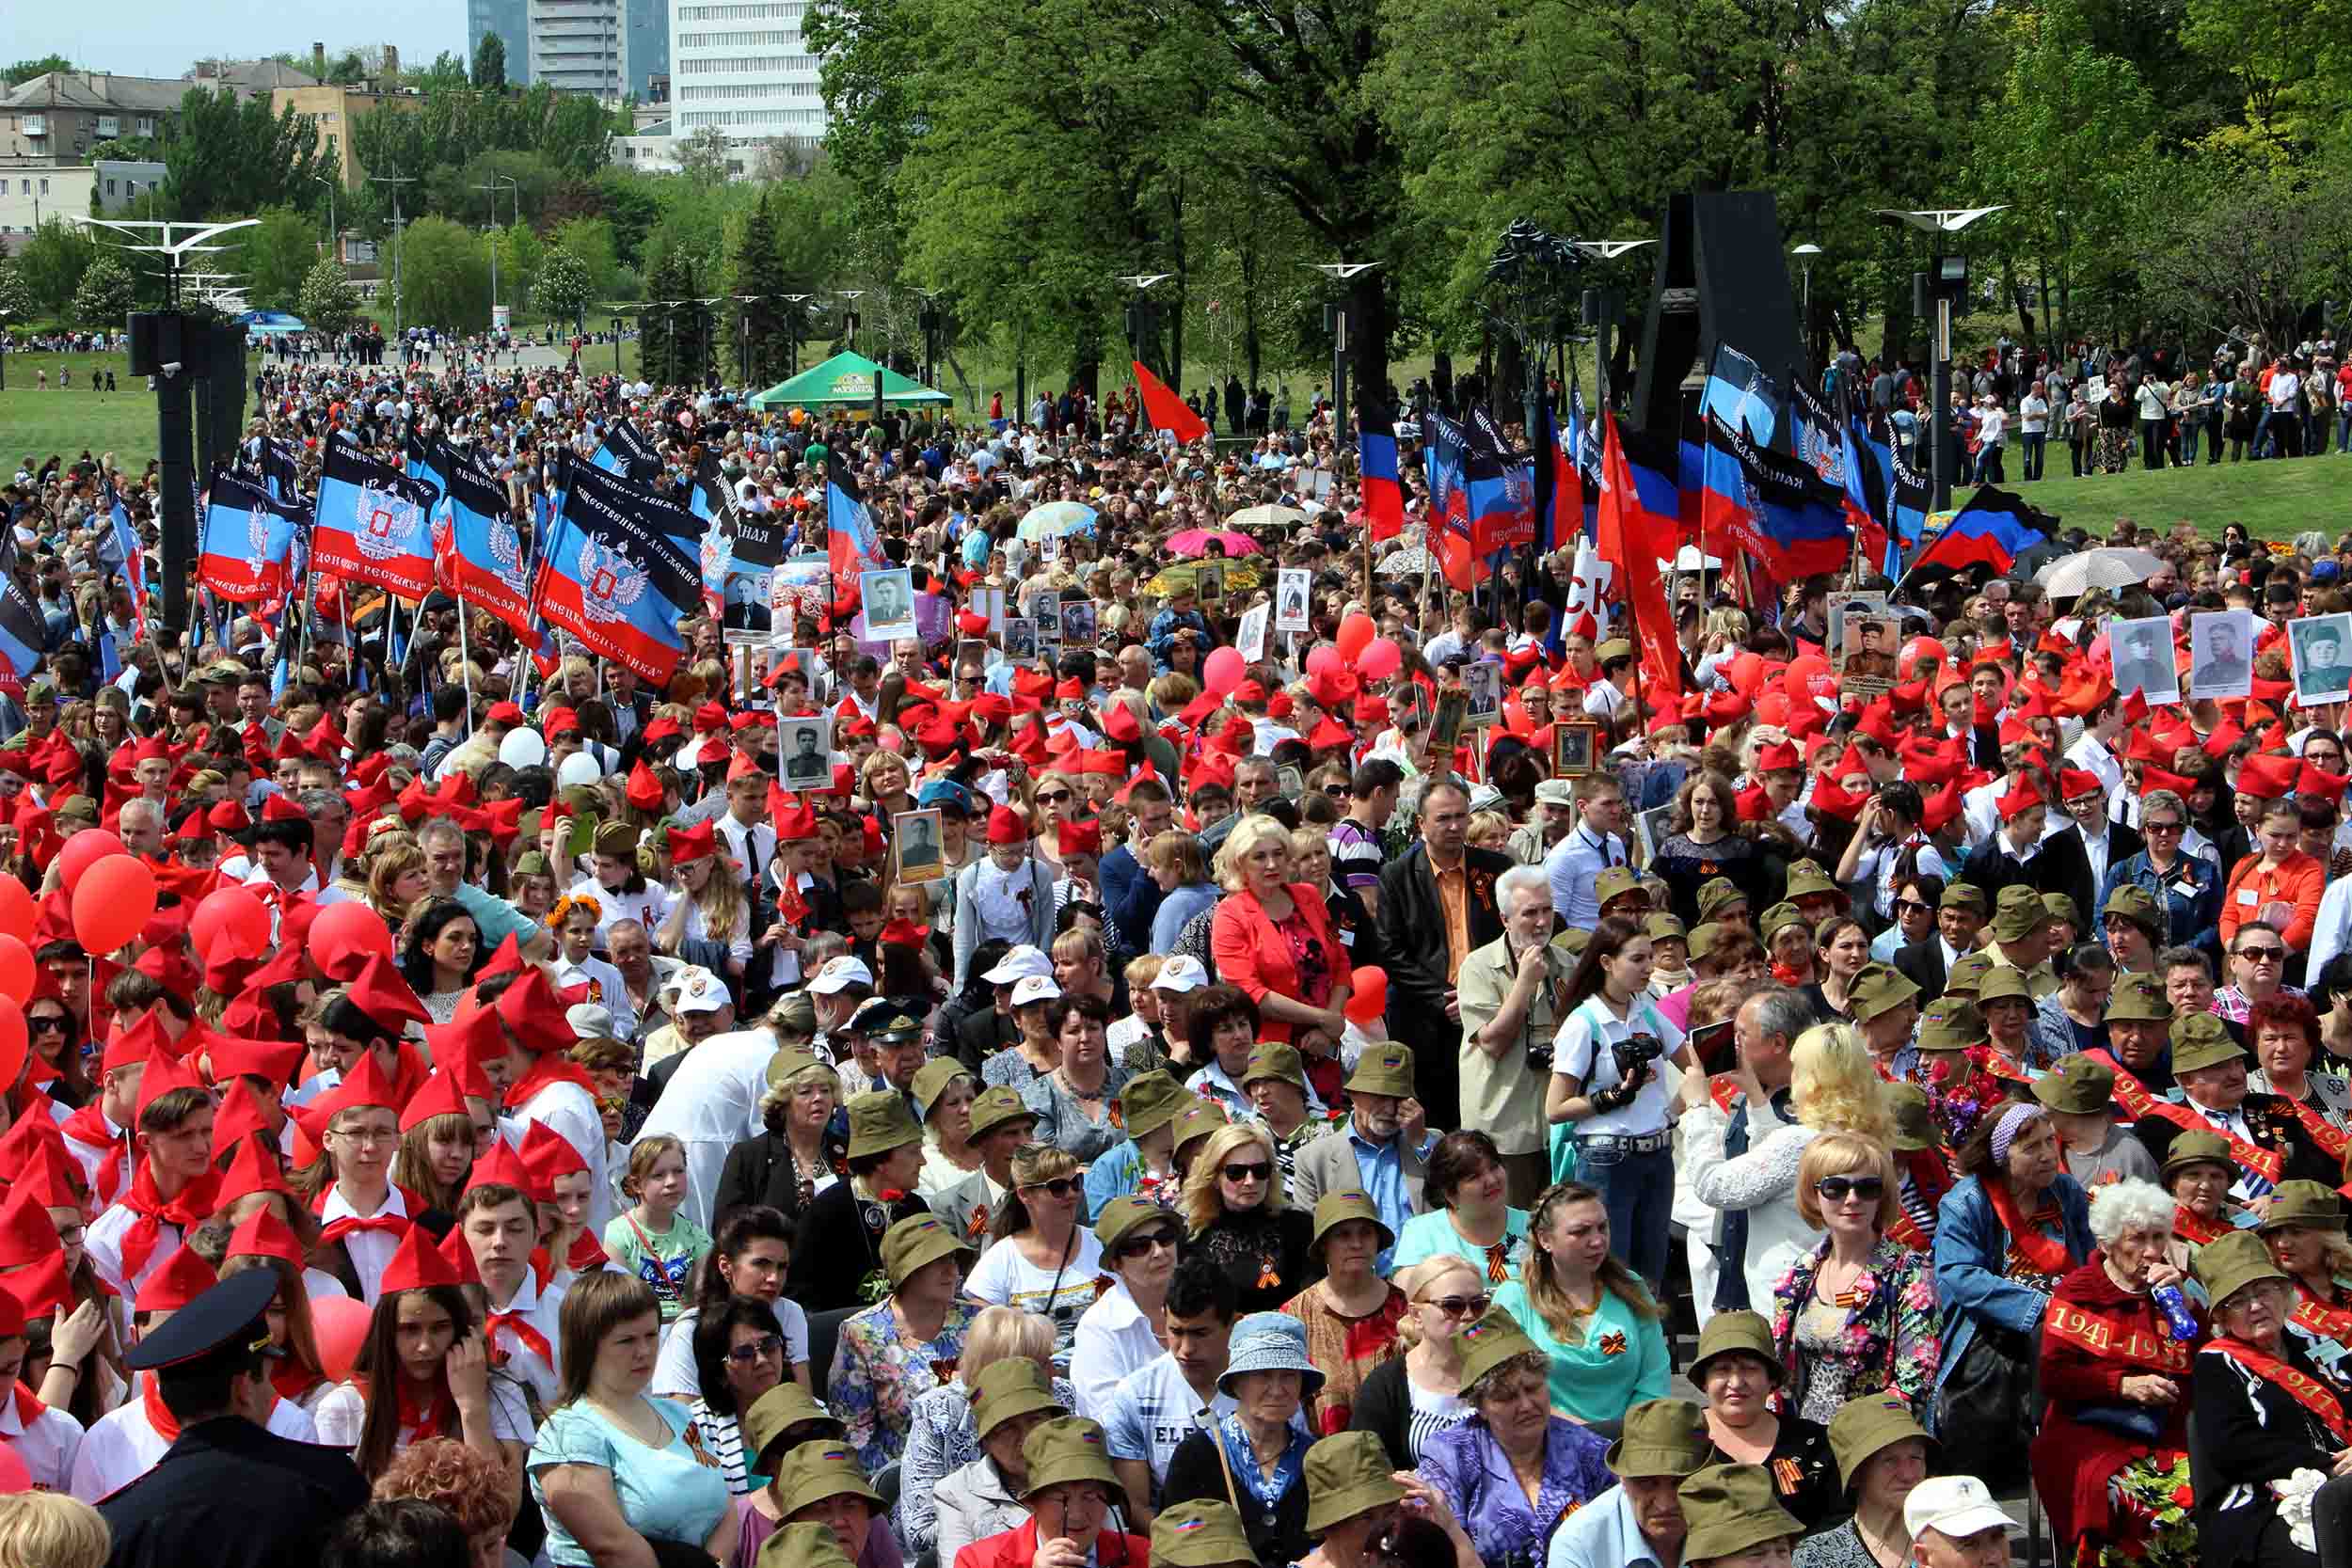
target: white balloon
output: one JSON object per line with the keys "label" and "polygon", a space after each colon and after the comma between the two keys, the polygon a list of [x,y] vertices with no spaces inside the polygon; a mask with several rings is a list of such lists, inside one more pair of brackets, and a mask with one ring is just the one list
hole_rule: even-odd
{"label": "white balloon", "polygon": [[584,752],[576,752],[564,760],[558,772],[559,784],[566,787],[596,783],[602,777],[602,769],[595,757]]}
{"label": "white balloon", "polygon": [[538,731],[526,727],[518,727],[510,731],[501,741],[499,755],[501,762],[518,768],[537,766],[545,761],[548,752],[546,741]]}

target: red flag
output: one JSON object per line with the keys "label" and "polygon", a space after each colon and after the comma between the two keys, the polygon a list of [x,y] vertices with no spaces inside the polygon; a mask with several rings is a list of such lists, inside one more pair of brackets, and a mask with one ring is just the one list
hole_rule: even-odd
{"label": "red flag", "polygon": [[1179,396],[1138,361],[1132,361],[1146,413],[1153,427],[1173,433],[1181,442],[1187,444],[1206,438],[1209,433],[1204,420],[1190,409]]}
{"label": "red flag", "polygon": [[1602,474],[1597,509],[1597,547],[1602,560],[1614,566],[1617,581],[1624,586],[1638,631],[1646,683],[1645,699],[1655,705],[1679,701],[1679,656],[1672,618],[1657,560],[1674,558],[1679,517],[1651,513],[1645,505],[1625,453],[1613,414],[1606,411]]}

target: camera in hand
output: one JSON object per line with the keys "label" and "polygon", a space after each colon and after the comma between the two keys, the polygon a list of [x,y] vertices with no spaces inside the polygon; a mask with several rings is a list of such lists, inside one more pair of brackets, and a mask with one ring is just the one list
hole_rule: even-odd
{"label": "camera in hand", "polygon": [[1621,1081],[1630,1085],[1645,1067],[1662,1056],[1664,1048],[1659,1037],[1653,1034],[1643,1032],[1630,1035],[1624,1040],[1614,1043],[1612,1048],[1615,1068]]}

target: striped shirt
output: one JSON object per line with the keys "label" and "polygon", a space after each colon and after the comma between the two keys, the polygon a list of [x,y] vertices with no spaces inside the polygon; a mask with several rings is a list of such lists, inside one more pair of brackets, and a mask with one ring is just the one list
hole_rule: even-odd
{"label": "striped shirt", "polygon": [[1331,877],[1335,884],[1354,891],[1375,886],[1385,857],[1376,834],[1351,817],[1343,817],[1332,829],[1327,839],[1332,861]]}

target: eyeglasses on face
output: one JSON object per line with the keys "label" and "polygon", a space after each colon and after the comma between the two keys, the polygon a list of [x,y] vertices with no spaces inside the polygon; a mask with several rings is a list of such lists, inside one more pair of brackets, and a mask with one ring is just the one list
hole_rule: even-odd
{"label": "eyeglasses on face", "polygon": [[1065,1177],[1031,1184],[1024,1190],[1034,1192],[1042,1191],[1057,1199],[1067,1199],[1078,1189],[1079,1183],[1075,1178]]}
{"label": "eyeglasses on face", "polygon": [[2235,950],[2236,956],[2259,963],[2281,963],[2285,956],[2285,949],[2281,946],[2259,944],[2252,947],[2241,947]]}
{"label": "eyeglasses on face", "polygon": [[401,1135],[397,1128],[368,1127],[339,1130],[329,1134],[354,1147],[376,1147],[398,1142]]}
{"label": "eyeglasses on face", "polygon": [[1244,1163],[1236,1162],[1222,1165],[1220,1173],[1224,1180],[1237,1184],[1246,1181],[1263,1182],[1269,1180],[1273,1167],[1269,1162]]}
{"label": "eyeglasses on face", "polygon": [[1161,1229],[1143,1235],[1128,1238],[1120,1244],[1117,1254],[1121,1259],[1141,1257],[1163,1248],[1174,1253],[1180,1245],[1180,1236],[1174,1229]]}
{"label": "eyeglasses on face", "polygon": [[745,1343],[729,1348],[726,1354],[729,1361],[738,1366],[751,1366],[770,1356],[779,1354],[784,1347],[781,1335],[770,1333]]}
{"label": "eyeglasses on face", "polygon": [[1069,800],[1073,798],[1072,792],[1066,788],[1045,791],[1039,791],[1034,798],[1040,803],[1051,803]]}
{"label": "eyeglasses on face", "polygon": [[1434,1307],[1450,1318],[1483,1317],[1493,1300],[1490,1294],[1483,1292],[1472,1296],[1453,1295],[1424,1298],[1422,1304]]}
{"label": "eyeglasses on face", "polygon": [[61,1034],[68,1032],[69,1026],[67,1018],[62,1015],[34,1015],[26,1020],[30,1033],[56,1032]]}
{"label": "eyeglasses on face", "polygon": [[2148,834],[2164,833],[2170,834],[2182,832],[2184,824],[2179,821],[2167,821],[2146,820],[2143,824],[2143,832]]}
{"label": "eyeglasses on face", "polygon": [[1894,907],[1899,914],[1919,913],[1928,911],[1931,906],[1924,901],[1915,899],[1899,898]]}
{"label": "eyeglasses on face", "polygon": [[1844,1202],[1849,1196],[1857,1196],[1866,1201],[1877,1201],[1883,1196],[1884,1184],[1883,1178],[1872,1176],[1855,1177],[1831,1176],[1820,1179],[1816,1184],[1817,1196],[1831,1203]]}

